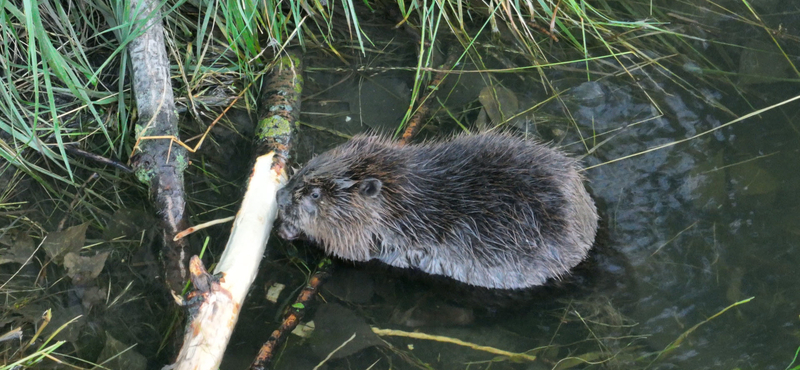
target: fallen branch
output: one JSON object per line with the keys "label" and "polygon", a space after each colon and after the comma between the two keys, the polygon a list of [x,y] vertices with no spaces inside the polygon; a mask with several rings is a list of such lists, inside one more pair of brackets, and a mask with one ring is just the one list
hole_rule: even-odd
{"label": "fallen branch", "polygon": [[245,297],[256,275],[277,210],[275,195],[286,181],[285,172],[273,170],[274,153],[258,157],[248,184],[248,189],[244,197],[232,229],[230,238],[215,270],[215,276],[208,275],[198,256],[192,257],[190,268],[192,281],[196,290],[190,296],[188,300],[189,311],[191,319],[186,326],[183,345],[172,369],[198,370],[203,369],[213,370],[218,368],[237,320]]}
{"label": "fallen branch", "polygon": [[236,323],[245,297],[256,276],[272,225],[277,215],[276,193],[286,182],[285,169],[293,133],[299,112],[300,94],[302,83],[300,58],[290,52],[277,61],[272,71],[268,100],[275,101],[275,106],[291,108],[280,111],[263,104],[265,118],[259,120],[256,130],[257,146],[255,163],[240,210],[237,214],[228,243],[212,276],[208,274],[199,258],[193,256],[191,264],[192,281],[196,289],[187,300],[191,318],[185,330],[183,345],[172,369],[217,369]]}
{"label": "fallen branch", "polygon": [[138,118],[136,125],[137,144],[132,152],[131,163],[138,179],[149,186],[151,196],[155,199],[156,206],[161,222],[165,275],[167,284],[173,291],[180,291],[187,277],[185,248],[189,247],[185,240],[173,241],[174,234],[186,228],[185,212],[184,171],[188,164],[187,151],[183,148],[172,144],[172,140],[140,140],[145,136],[167,136],[178,137],[179,133],[170,76],[170,70],[164,40],[160,2],[155,0],[131,0],[130,5],[130,15],[135,18],[133,33],[141,32],[128,46],[133,73],[133,89],[136,102]]}
{"label": "fallen branch", "polygon": [[[264,146],[275,148],[276,153],[280,153],[286,166],[289,156],[289,151],[292,133],[299,118],[302,86],[302,79],[301,74],[302,68],[300,56],[292,50],[278,60],[270,81],[262,90],[260,119],[256,134],[259,141],[259,147]],[[330,263],[323,262],[286,314],[280,327],[273,332],[268,340],[262,346],[257,356],[251,365],[251,369],[266,369],[271,362],[274,352],[283,342],[286,335],[294,329],[303,317],[307,304],[313,299],[322,283],[328,276]]]}

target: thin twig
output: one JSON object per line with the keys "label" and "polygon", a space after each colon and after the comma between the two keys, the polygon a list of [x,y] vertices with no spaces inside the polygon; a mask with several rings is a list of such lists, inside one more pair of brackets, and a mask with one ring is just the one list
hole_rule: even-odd
{"label": "thin twig", "polygon": [[291,332],[300,322],[304,315],[306,308],[316,294],[323,283],[330,276],[331,260],[325,259],[320,265],[317,270],[311,277],[308,283],[301,292],[293,305],[287,308],[288,311],[281,325],[278,329],[274,330],[267,342],[263,344],[256,358],[249,369],[253,370],[262,370],[267,369],[274,355],[275,350],[280,346],[285,339],[285,333]]}
{"label": "thin twig", "polygon": [[114,167],[126,173],[133,173],[133,169],[125,164],[119,161],[101,156],[78,148],[72,145],[65,145],[65,149],[68,153],[82,157],[93,161],[102,164]]}
{"label": "thin twig", "polygon": [[463,341],[459,339],[442,336],[428,334],[416,332],[409,332],[397,330],[374,328],[373,326],[372,331],[379,336],[398,336],[417,339],[428,340],[459,345],[481,351],[508,357],[513,360],[523,360],[534,361],[537,357],[524,353],[519,353],[511,352],[491,347],[485,346]]}
{"label": "thin twig", "polygon": [[455,52],[454,48],[448,48],[446,63],[442,67],[434,76],[433,80],[428,85],[431,90],[427,95],[423,94],[418,101],[418,108],[414,114],[408,122],[400,140],[400,144],[406,145],[419,129],[423,120],[428,114],[430,102],[435,100],[435,95],[440,85],[453,68],[458,58],[459,54]]}

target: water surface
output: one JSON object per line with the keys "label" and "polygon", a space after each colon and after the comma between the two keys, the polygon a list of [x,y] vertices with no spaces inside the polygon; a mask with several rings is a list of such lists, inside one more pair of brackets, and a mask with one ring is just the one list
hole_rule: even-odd
{"label": "water surface", "polygon": [[[391,345],[367,339],[354,350],[336,355],[325,365],[329,369],[412,369],[534,369],[590,367],[589,362],[612,368],[693,369],[786,369],[800,343],[798,270],[800,263],[800,175],[797,164],[800,149],[800,128],[796,122],[800,105],[791,103],[716,130],[741,116],[799,95],[797,76],[785,71],[787,65],[762,27],[747,26],[704,1],[675,5],[674,14],[704,22],[715,34],[704,34],[701,28],[672,19],[674,29],[699,38],[687,41],[699,54],[673,55],[660,66],[637,66],[643,59],[620,58],[630,73],[626,73],[612,60],[613,67],[591,62],[588,69],[605,72],[587,77],[584,64],[576,63],[569,69],[545,69],[544,75],[552,85],[544,87],[537,72],[492,76],[515,97],[519,113],[557,93],[559,97],[533,110],[509,125],[583,158],[588,183],[604,221],[603,244],[619,254],[601,263],[605,271],[620,270],[620,282],[601,282],[587,292],[552,291],[543,296],[545,301],[513,309],[476,310],[474,317],[464,317],[466,305],[435,300],[438,291],[422,279],[408,279],[375,266],[340,264],[323,296],[329,299],[310,315],[319,325],[317,339],[293,340],[278,364],[281,369],[312,367],[342,342],[366,325],[442,335],[515,352],[530,351],[539,357],[535,362],[490,361],[496,356],[444,343],[384,336]],[[345,136],[368,130],[390,131],[398,126],[408,104],[414,74],[378,68],[413,62],[413,49],[403,46],[403,35],[375,33],[377,42],[397,46],[397,60],[370,62],[371,72],[325,70],[325,58],[308,57],[308,65],[322,68],[308,73],[307,99],[302,119],[315,127],[302,126],[298,142],[298,162],[344,141]],[[480,92],[486,85],[486,76],[464,73],[445,85],[451,99],[443,103],[468,127],[480,117]],[[793,62],[799,62],[796,22],[800,1],[758,3],[764,21],[791,36],[777,38]],[[433,118],[419,136],[440,137],[461,129],[438,107]],[[672,50],[647,50],[653,58],[670,55]],[[245,339],[253,344],[265,336],[266,330]],[[499,59],[486,58],[491,67],[502,68]],[[294,250],[275,241],[275,251]],[[737,302],[741,303],[709,321],[703,322]],[[259,314],[262,323],[275,321]],[[679,339],[678,347],[662,353]]]}

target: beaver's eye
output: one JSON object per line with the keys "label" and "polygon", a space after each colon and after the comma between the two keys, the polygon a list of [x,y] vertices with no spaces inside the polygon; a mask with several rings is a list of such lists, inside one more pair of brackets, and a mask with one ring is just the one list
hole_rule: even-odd
{"label": "beaver's eye", "polygon": [[312,188],[310,195],[312,199],[319,199],[321,196],[321,189],[319,188],[314,188],[313,190]]}

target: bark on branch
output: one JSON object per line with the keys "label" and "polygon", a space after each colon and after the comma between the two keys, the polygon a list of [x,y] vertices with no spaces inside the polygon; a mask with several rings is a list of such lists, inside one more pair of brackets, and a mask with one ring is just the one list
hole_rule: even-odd
{"label": "bark on branch", "polygon": [[296,299],[294,304],[288,307],[281,325],[273,331],[269,338],[262,346],[257,356],[251,365],[249,370],[262,370],[269,369],[275,352],[285,340],[286,336],[294,330],[301,321],[309,304],[317,294],[322,285],[330,275],[331,267],[331,261],[325,258],[319,265],[317,270],[311,277],[308,282]]}
{"label": "bark on branch", "polygon": [[132,32],[139,35],[128,46],[133,73],[133,87],[138,117],[135,129],[137,142],[132,154],[131,162],[138,179],[149,186],[151,196],[155,199],[156,207],[161,217],[161,222],[166,281],[168,286],[175,291],[180,291],[187,277],[185,250],[187,246],[185,239],[174,243],[173,238],[175,234],[186,227],[185,213],[184,172],[188,164],[187,150],[168,139],[146,139],[153,136],[178,138],[179,133],[170,76],[169,62],[166,51],[159,1],[153,0],[130,0],[130,13],[134,20]]}

